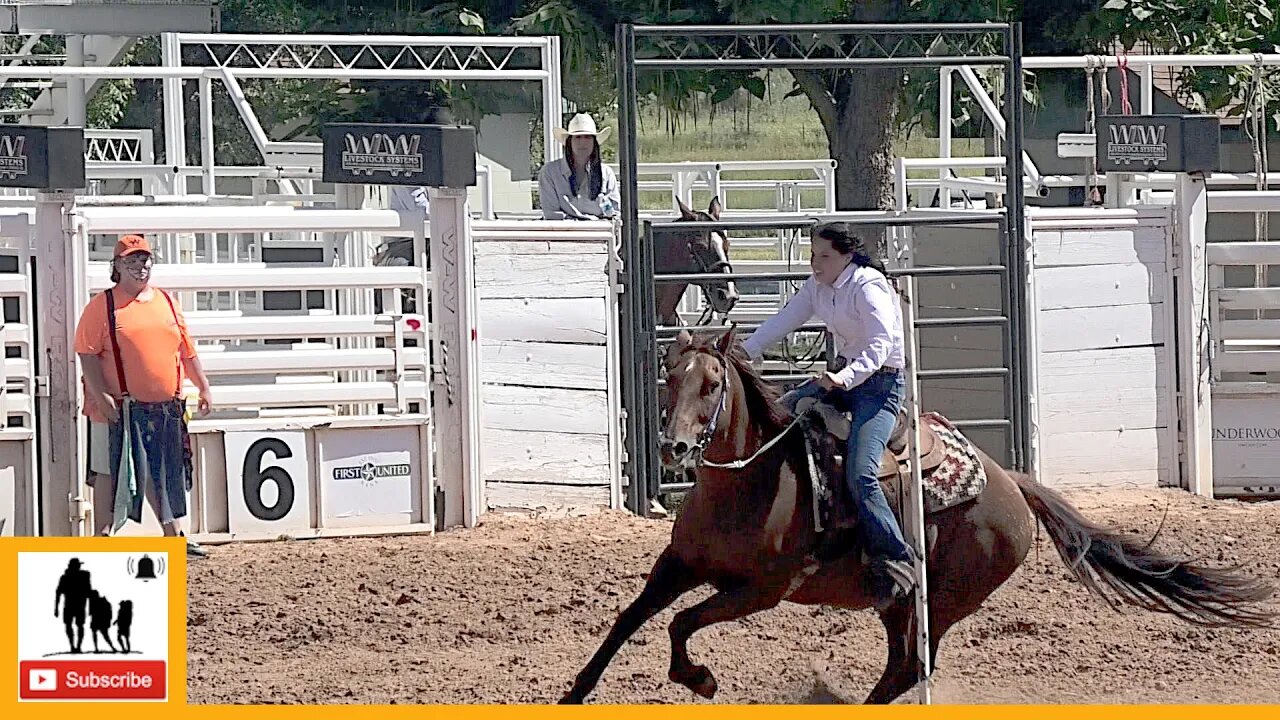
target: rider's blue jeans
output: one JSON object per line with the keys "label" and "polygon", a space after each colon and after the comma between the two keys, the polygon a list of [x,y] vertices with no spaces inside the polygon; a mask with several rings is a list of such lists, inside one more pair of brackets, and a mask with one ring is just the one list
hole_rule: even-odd
{"label": "rider's blue jeans", "polygon": [[800,400],[807,397],[821,398],[843,411],[851,411],[852,421],[844,462],[846,484],[857,506],[870,556],[911,562],[912,555],[880,485],[877,475],[879,466],[904,398],[905,380],[902,373],[879,372],[848,391],[841,389],[826,391],[814,379],[784,395],[780,400],[792,413]]}

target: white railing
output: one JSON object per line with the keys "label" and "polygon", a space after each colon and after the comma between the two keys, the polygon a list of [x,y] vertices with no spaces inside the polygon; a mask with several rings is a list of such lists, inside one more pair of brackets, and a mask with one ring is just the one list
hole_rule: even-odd
{"label": "white railing", "polygon": [[[319,167],[319,143],[272,141],[240,89],[241,79],[391,80],[475,80],[536,81],[542,85],[543,127],[547,159],[560,157],[553,133],[561,124],[560,38],[553,36],[523,36],[519,37],[265,34],[256,35],[164,33],[161,38],[162,67],[6,66],[5,77],[45,80],[156,79],[163,80],[165,151],[164,163],[140,176],[146,181],[160,177],[168,194],[187,195],[186,179],[200,177],[202,195],[217,196],[217,178],[227,172],[214,164],[213,81],[222,82],[269,170],[296,165]],[[185,166],[187,148],[183,80],[197,80],[202,164],[194,171]],[[483,218],[491,218],[493,206],[490,168],[480,165]],[[286,172],[274,178],[281,185],[281,193],[288,201],[305,194]],[[184,65],[183,48],[204,48],[206,56],[194,65]],[[100,179],[112,170],[101,167],[89,169],[89,179]],[[115,168],[126,179],[136,179],[135,168]],[[378,68],[360,67],[360,61],[379,60]],[[535,68],[525,69],[531,58]]]}
{"label": "white railing", "polygon": [[[197,297],[197,302],[183,302],[188,324],[214,388],[215,404],[222,418],[234,415],[414,414],[430,414],[429,326],[424,313],[405,314],[402,309],[402,292],[409,291],[421,304],[427,301],[431,274],[417,267],[291,267],[253,262],[223,263],[198,262],[155,265],[154,283],[180,297]],[[146,213],[115,207],[84,208],[79,211],[78,237],[87,244],[91,236],[114,236],[128,232],[245,233],[254,238],[273,232],[329,232],[345,235],[347,244],[365,241],[361,234],[401,228],[396,212],[372,210],[297,210],[290,208],[243,208],[233,216],[213,207],[150,208]],[[111,287],[107,262],[89,261],[83,281],[86,295]],[[300,295],[299,307],[289,310],[264,310],[262,293],[291,291]],[[308,291],[321,291],[324,308],[309,308]],[[242,300],[238,303],[218,302],[226,295]],[[375,308],[375,294],[383,309]]]}
{"label": "white railing", "polygon": [[154,163],[153,132],[149,129],[100,129],[86,128],[84,132],[86,143],[86,163],[125,163],[148,164]]}
{"label": "white railing", "polygon": [[[837,161],[829,159],[805,160],[733,161],[692,161],[669,163],[639,163],[637,167],[637,189],[642,194],[662,193],[663,198],[669,198],[673,209],[677,198],[693,208],[695,191],[705,191],[709,197],[719,197],[724,210],[742,213],[809,212],[835,212],[836,206],[835,171]],[[734,203],[739,192],[773,192],[774,207],[755,210]],[[734,178],[725,176],[739,173],[770,174],[762,178]],[[820,193],[820,203],[805,204],[804,197]],[[617,164],[610,166],[617,172]]]}
{"label": "white railing", "polygon": [[[998,107],[971,66],[940,68],[939,101],[939,158],[921,159],[928,164],[919,166],[936,170],[938,177],[899,179],[897,190],[901,196],[905,188],[924,193],[939,192],[941,208],[951,207],[952,192],[968,192],[1001,196],[1007,187],[1002,179],[987,177],[954,177],[955,171],[967,169],[960,158],[953,157],[952,134],[953,97],[955,74],[959,74],[962,82],[993,126],[998,137],[1004,139],[1004,120]],[[1155,103],[1155,69],[1182,67],[1251,67],[1260,69],[1280,67],[1280,54],[1241,54],[1170,55],[1129,55],[1031,56],[1022,58],[1023,68],[1029,71],[1049,69],[1076,69],[1088,72],[1103,72],[1124,66],[1138,75],[1136,113],[1152,114]],[[1044,196],[1052,188],[1085,186],[1087,181],[1091,184],[1105,184],[1106,178],[1100,174],[1087,179],[1084,174],[1043,175],[1030,156],[1024,152],[1024,186],[1029,194]],[[1172,177],[1154,180],[1145,181],[1172,186]],[[980,207],[982,203],[966,199],[966,207]],[[1275,182],[1274,174],[1267,174],[1266,183]]]}
{"label": "white railing", "polygon": [[[1280,308],[1280,287],[1266,287],[1267,266],[1280,265],[1280,240],[1265,239],[1261,241],[1207,243],[1206,249],[1210,298],[1210,328],[1212,344],[1212,374],[1216,392],[1280,392],[1280,382],[1275,382],[1265,374],[1280,371],[1280,319],[1267,316],[1267,312]],[[1280,213],[1280,191],[1217,191],[1208,192],[1207,207],[1209,213],[1231,214]],[[1228,284],[1227,271],[1231,266],[1252,269],[1253,287]]]}
{"label": "white railing", "polygon": [[12,302],[18,312],[16,322],[8,322],[6,318],[0,316],[0,367],[0,432],[8,431],[12,427],[29,434],[34,427],[34,409],[35,383],[32,362],[33,352],[31,315],[31,290],[29,278],[20,266],[18,273],[0,273],[0,299]]}

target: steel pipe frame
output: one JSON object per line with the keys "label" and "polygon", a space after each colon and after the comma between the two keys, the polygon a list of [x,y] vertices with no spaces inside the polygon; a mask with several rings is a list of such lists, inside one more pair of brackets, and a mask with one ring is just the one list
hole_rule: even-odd
{"label": "steel pipe frame", "polygon": [[[1014,347],[1025,348],[1024,313],[1016,300],[1025,296],[1025,212],[1021,202],[1022,181],[1021,30],[1019,25],[971,24],[965,25],[799,25],[737,26],[617,26],[616,39],[619,52],[619,163],[623,212],[623,248],[625,264],[631,277],[652,278],[652,252],[640,252],[635,120],[637,67],[725,68],[725,61],[636,59],[636,38],[691,34],[734,37],[803,32],[834,34],[895,34],[948,32],[1001,33],[1004,55],[969,58],[969,64],[999,64],[1007,66],[1005,127],[1011,127],[1005,164],[1009,198],[1018,198],[1006,206],[1009,246],[1009,277],[1002,276],[1002,284],[1017,289],[1017,299],[1010,292],[1010,323]],[[635,512],[643,512],[647,498],[642,485],[654,475],[647,440],[657,436],[657,418],[645,409],[655,407],[656,397],[645,397],[657,378],[653,362],[656,334],[651,330],[654,300],[652,282],[633,281],[634,289],[623,307],[624,329],[632,337],[624,339],[624,364],[639,371],[623,391],[628,402],[626,422],[630,469],[629,503]],[[1024,357],[1013,377],[1012,393],[1025,399],[1010,409],[1017,418],[1014,424],[1014,465],[1030,471],[1030,437],[1026,427],[1030,399],[1025,396],[1027,365]],[[646,223],[647,229],[803,229],[818,222],[813,219],[778,223],[765,220],[724,223]],[[900,58],[871,59],[867,58],[846,58],[818,64],[827,67],[854,67],[877,64],[915,65]],[[974,222],[972,217],[962,215],[936,220],[935,224]],[[788,59],[777,65],[800,67],[810,60]],[[949,66],[948,58],[930,58],[926,65]],[[752,60],[754,68],[773,66]]]}

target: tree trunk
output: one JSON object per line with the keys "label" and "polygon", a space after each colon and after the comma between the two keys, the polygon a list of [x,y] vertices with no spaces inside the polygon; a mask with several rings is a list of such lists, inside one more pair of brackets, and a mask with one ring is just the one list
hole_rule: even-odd
{"label": "tree trunk", "polygon": [[[836,205],[839,210],[893,209],[894,204],[893,179],[893,143],[897,129],[896,116],[900,99],[902,70],[864,66],[855,69],[824,72],[804,70],[793,71],[793,75],[817,112],[827,135],[831,157],[837,161],[836,180]],[[864,0],[850,5],[848,21],[856,23],[889,23],[903,20],[905,0]]]}
{"label": "tree trunk", "polygon": [[835,109],[830,122],[824,122],[832,159],[837,160],[836,181],[837,209],[845,210],[892,209],[894,205],[893,148],[896,127],[894,119],[898,108],[900,73],[895,70],[877,70],[857,71],[839,82],[834,99]]}

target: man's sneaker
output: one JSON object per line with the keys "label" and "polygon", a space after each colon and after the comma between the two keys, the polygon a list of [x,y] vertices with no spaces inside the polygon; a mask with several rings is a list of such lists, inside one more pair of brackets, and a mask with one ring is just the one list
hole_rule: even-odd
{"label": "man's sneaker", "polygon": [[187,556],[203,557],[207,557],[208,553],[205,549],[193,540],[187,539],[186,542]]}

